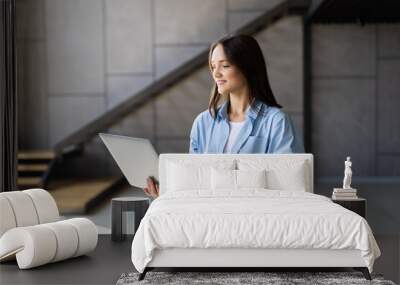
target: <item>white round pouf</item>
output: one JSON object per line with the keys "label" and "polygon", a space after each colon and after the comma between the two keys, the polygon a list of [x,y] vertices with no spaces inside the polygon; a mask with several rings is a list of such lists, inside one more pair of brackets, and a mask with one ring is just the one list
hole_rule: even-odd
{"label": "white round pouf", "polygon": [[57,246],[56,238],[51,229],[42,227],[39,225],[29,227],[15,228],[10,230],[5,233],[0,240],[0,259],[4,258],[8,259],[14,255],[16,255],[17,262],[20,269],[26,269],[42,265],[51,262],[56,252]]}
{"label": "white round pouf", "polygon": [[42,189],[31,189],[22,191],[22,192],[30,196],[34,204],[39,221],[38,220],[39,224],[49,223],[54,222],[59,220],[59,213],[58,208],[54,199],[50,193]]}
{"label": "white round pouf", "polygon": [[1,195],[0,196],[0,237],[6,232],[11,229],[17,227],[16,222],[13,210],[10,203],[7,198]]}
{"label": "white round pouf", "polygon": [[45,264],[83,255],[95,249],[98,241],[98,234],[97,229],[93,222],[85,218],[75,218],[75,219],[60,221],[52,223],[25,227],[14,228],[6,232],[0,239],[0,261],[7,260],[16,255],[17,262],[20,269],[26,269],[39,266]]}
{"label": "white round pouf", "polygon": [[74,226],[77,231],[79,240],[78,244],[78,248],[74,256],[74,257],[85,254],[95,249],[97,245],[98,239],[98,232],[96,227],[94,223],[89,220],[85,218],[75,218],[73,219],[65,220],[66,223],[69,223]]}
{"label": "white round pouf", "polygon": [[14,191],[10,192],[4,192],[0,194],[9,201],[15,217],[17,227],[21,227],[35,225],[39,223],[38,218],[35,207],[32,200],[30,196],[20,191]]}
{"label": "white round pouf", "polygon": [[78,249],[78,240],[79,242],[78,234],[75,229],[72,225],[64,221],[59,221],[59,222],[44,224],[43,226],[48,228],[52,230],[56,237],[57,243],[57,251],[54,257],[51,262],[55,262],[73,257]]}
{"label": "white round pouf", "polygon": [[42,189],[28,189],[30,190],[6,192],[0,193],[0,262],[16,259],[20,269],[26,269],[46,264],[46,263],[55,262],[85,254],[95,249],[98,241],[98,232],[94,223],[85,218],[76,218],[68,220],[59,221],[59,212],[56,203],[51,194]]}

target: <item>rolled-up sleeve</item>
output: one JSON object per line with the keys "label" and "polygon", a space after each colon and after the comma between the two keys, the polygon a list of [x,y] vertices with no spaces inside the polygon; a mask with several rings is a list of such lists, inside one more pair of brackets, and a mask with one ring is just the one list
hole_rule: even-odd
{"label": "rolled-up sleeve", "polygon": [[302,141],[296,134],[296,132],[291,120],[288,115],[280,111],[275,117],[272,123],[271,136],[271,140],[268,148],[267,153],[303,153],[304,149]]}

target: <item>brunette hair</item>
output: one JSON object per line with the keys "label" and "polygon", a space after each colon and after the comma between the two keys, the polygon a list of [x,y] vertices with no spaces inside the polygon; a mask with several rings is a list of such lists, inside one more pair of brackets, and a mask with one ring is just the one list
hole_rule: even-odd
{"label": "brunette hair", "polygon": [[[223,38],[213,43],[210,48],[209,57],[209,66],[211,71],[211,57],[214,50],[217,45],[221,45],[227,57],[228,61],[239,69],[246,79],[250,92],[250,102],[256,99],[268,105],[269,106],[281,108],[282,106],[278,104],[274,96],[269,82],[265,60],[260,47],[256,40],[252,37],[247,35],[232,35]],[[219,93],[215,81],[211,90],[211,94],[208,108],[211,115],[215,117],[219,103],[223,99],[221,94]]]}

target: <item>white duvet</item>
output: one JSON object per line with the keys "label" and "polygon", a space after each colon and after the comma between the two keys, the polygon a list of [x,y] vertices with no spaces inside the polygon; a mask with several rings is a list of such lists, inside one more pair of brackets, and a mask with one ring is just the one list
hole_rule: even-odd
{"label": "white duvet", "polygon": [[200,194],[196,191],[188,191],[167,193],[154,200],[142,221],[134,238],[132,246],[132,261],[136,269],[141,273],[152,259],[154,250],[168,248],[266,248],[339,249],[359,249],[367,267],[372,272],[374,260],[381,255],[371,230],[365,219],[354,213],[334,203],[326,197],[305,192],[252,189],[230,192],[219,192],[218,197],[204,193]]}

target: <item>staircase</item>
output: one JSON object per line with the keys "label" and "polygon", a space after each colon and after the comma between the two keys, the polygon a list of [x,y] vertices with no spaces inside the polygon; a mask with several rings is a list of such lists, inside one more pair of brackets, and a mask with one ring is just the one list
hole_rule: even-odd
{"label": "staircase", "polygon": [[49,191],[55,200],[61,214],[84,214],[98,203],[107,195],[125,181],[120,177],[112,177],[93,179],[68,179],[49,181],[49,175],[51,170],[54,166],[56,161],[56,153],[52,150],[44,149],[46,150],[20,150],[18,153],[18,166],[17,164],[18,176],[17,184],[19,190],[23,190],[33,188],[43,188]]}
{"label": "staircase", "polygon": [[44,188],[47,183],[47,179],[54,162],[56,156],[54,150],[20,150],[17,157],[18,159],[17,172],[18,170],[18,179],[17,181],[18,189],[22,190],[32,188]]}
{"label": "staircase", "polygon": [[49,187],[50,189],[50,193],[55,200],[61,215],[66,214],[84,214],[93,208],[98,204],[103,201],[105,197],[121,186],[125,181],[124,179],[116,177],[104,177],[106,178],[88,179],[80,179],[58,180],[50,183]]}

